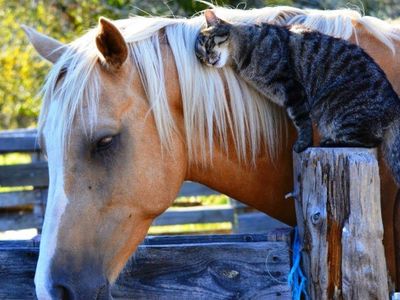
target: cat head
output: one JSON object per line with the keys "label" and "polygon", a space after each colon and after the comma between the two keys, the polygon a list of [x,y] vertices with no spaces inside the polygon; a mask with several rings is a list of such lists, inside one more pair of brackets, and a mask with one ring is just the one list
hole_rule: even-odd
{"label": "cat head", "polygon": [[232,26],[231,24],[217,17],[212,10],[206,10],[204,15],[206,19],[207,27],[201,31],[196,40],[195,49],[196,55],[201,62],[209,66],[220,68],[230,63],[230,48],[229,50],[230,36]]}

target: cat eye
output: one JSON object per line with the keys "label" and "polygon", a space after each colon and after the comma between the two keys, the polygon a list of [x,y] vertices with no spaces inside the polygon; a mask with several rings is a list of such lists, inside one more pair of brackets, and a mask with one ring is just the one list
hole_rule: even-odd
{"label": "cat eye", "polygon": [[225,36],[215,36],[214,40],[217,45],[219,45],[227,41],[229,36],[227,35],[223,35]]}

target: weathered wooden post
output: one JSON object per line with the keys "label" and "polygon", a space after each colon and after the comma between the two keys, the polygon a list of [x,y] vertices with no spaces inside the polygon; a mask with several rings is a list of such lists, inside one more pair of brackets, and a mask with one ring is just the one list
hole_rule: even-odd
{"label": "weathered wooden post", "polygon": [[[35,195],[35,202],[33,208],[33,215],[35,216],[36,220],[39,225],[37,228],[38,232],[38,234],[41,234],[44,220],[45,209],[47,198],[47,194],[48,192],[47,187],[35,187],[34,185]],[[31,154],[31,158],[32,162],[41,162],[45,161],[44,155],[38,152],[36,152]]]}
{"label": "weathered wooden post", "polygon": [[383,227],[381,218],[380,197],[380,181],[376,156],[376,151],[362,148],[311,148],[300,154],[294,154],[294,174],[297,222],[299,230],[299,235],[303,244],[302,259],[302,265],[308,281],[308,292],[312,299],[388,299],[389,295],[388,289],[386,265],[382,241],[383,237]]}

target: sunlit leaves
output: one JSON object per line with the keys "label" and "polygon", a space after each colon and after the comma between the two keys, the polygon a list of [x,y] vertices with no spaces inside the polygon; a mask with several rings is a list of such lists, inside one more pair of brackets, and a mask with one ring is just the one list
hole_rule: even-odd
{"label": "sunlit leaves", "polygon": [[[40,58],[29,43],[19,24],[26,24],[65,43],[70,41],[84,33],[88,28],[96,26],[99,16],[105,16],[112,19],[125,18],[131,15],[190,16],[208,7],[206,4],[193,0],[85,0],[81,1],[75,0],[0,0],[0,129],[35,126],[40,107],[40,100],[36,96],[49,69],[50,65]],[[329,9],[341,7],[359,7],[361,11],[383,18],[400,16],[400,4],[398,0],[271,0],[208,0],[216,5],[245,8],[260,7],[267,5],[289,5],[313,7],[323,9]]]}

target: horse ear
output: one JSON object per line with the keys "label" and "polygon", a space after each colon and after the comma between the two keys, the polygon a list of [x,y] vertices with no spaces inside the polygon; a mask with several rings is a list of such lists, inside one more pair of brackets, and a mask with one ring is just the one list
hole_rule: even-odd
{"label": "horse ear", "polygon": [[227,23],[221,19],[217,17],[213,11],[209,9],[207,9],[204,14],[206,19],[207,27],[210,27],[215,26],[225,23]]}
{"label": "horse ear", "polygon": [[67,48],[67,46],[56,40],[52,38],[38,32],[34,29],[30,27],[25,25],[21,25],[22,30],[23,29],[29,40],[40,56],[54,64],[60,57],[64,53]]}
{"label": "horse ear", "polygon": [[96,37],[96,44],[98,49],[102,55],[107,65],[113,67],[118,68],[126,61],[128,54],[128,48],[126,43],[122,35],[118,29],[111,23],[111,21],[103,17],[100,17],[99,22],[99,31]]}

